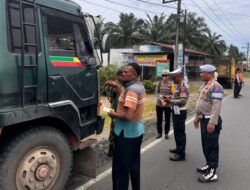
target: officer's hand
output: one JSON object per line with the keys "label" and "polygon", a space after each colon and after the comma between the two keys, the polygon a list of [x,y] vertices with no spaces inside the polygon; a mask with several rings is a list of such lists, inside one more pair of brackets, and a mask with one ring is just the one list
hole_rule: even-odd
{"label": "officer's hand", "polygon": [[160,99],[161,105],[166,105],[166,102],[165,101],[161,99],[161,101]]}
{"label": "officer's hand", "polygon": [[163,97],[165,102],[168,103],[170,102],[171,98],[167,96],[165,96]]}
{"label": "officer's hand", "polygon": [[112,108],[109,113],[108,111],[108,115],[111,117],[115,117],[116,114],[114,110]]}
{"label": "officer's hand", "polygon": [[197,118],[195,118],[194,121],[194,125],[196,129],[199,128],[199,124],[200,120]]}
{"label": "officer's hand", "polygon": [[209,134],[213,133],[215,129],[215,125],[211,123],[208,123],[207,128],[207,130]]}

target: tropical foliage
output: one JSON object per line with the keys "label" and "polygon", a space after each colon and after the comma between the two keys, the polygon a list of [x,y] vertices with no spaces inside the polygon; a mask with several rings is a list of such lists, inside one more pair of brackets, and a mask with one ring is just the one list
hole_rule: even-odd
{"label": "tropical foliage", "polygon": [[209,30],[207,33],[207,38],[205,38],[205,44],[204,49],[208,51],[207,52],[216,57],[220,57],[223,56],[224,52],[226,52],[226,45],[225,41],[221,39],[222,36],[216,33],[211,34],[211,33]]}
{"label": "tropical foliage", "polygon": [[[130,48],[135,45],[147,44],[151,42],[156,42],[170,44],[175,44],[176,26],[176,15],[171,15],[168,17],[163,13],[159,15],[152,16],[146,15],[147,17],[145,20],[136,18],[133,13],[121,13],[119,17],[120,20],[117,24],[110,22],[103,24],[102,30],[100,32],[101,36],[108,33],[110,37],[110,44],[112,48]],[[225,42],[220,34],[214,33],[209,29],[203,17],[199,17],[196,13],[191,12],[187,14],[186,23],[185,27],[183,22],[181,23],[180,32],[179,36],[180,42],[183,42],[185,36],[185,46],[192,49],[209,53],[217,57],[223,57],[228,53],[229,55],[239,59],[244,55],[236,51],[232,44],[228,49]]]}
{"label": "tropical foliage", "polygon": [[[205,22],[204,18],[200,17],[197,17],[196,13],[187,13],[186,32],[185,43],[187,48],[188,47],[194,49],[204,50],[204,44],[206,40],[206,34],[209,30]],[[181,35],[182,38],[181,38],[183,41],[183,33],[185,32],[182,32]],[[184,28],[184,27],[185,26],[181,27]]]}
{"label": "tropical foliage", "polygon": [[238,47],[235,46],[231,44],[228,48],[228,52],[227,52],[229,57],[232,58],[233,58],[237,61],[236,62],[244,60],[246,60],[245,55],[239,51]]}
{"label": "tropical foliage", "polygon": [[170,34],[168,30],[168,24],[166,18],[166,17],[163,13],[159,16],[155,15],[154,17],[150,17],[147,13],[147,19],[144,20],[144,27],[142,31],[143,36],[142,34],[144,40],[147,42],[153,41],[154,42],[168,42],[166,41],[170,40]]}
{"label": "tropical foliage", "polygon": [[105,24],[105,31],[110,33],[112,37],[112,42],[111,42],[114,47],[121,47],[123,48],[130,47],[133,45],[142,41],[141,38],[141,32],[143,28],[144,22],[142,19],[137,19],[134,15],[133,13],[128,14],[126,13],[121,13],[120,16],[120,21],[116,24],[115,24],[111,22]]}

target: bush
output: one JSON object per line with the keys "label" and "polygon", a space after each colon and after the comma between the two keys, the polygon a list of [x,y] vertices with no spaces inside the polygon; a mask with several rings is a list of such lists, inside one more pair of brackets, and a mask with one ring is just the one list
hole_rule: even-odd
{"label": "bush", "polygon": [[156,87],[154,82],[150,80],[144,80],[143,83],[144,86],[147,94],[151,94],[155,92],[155,87]]}
{"label": "bush", "polygon": [[108,80],[115,80],[116,76],[117,69],[118,69],[116,65],[109,65],[109,66],[101,68],[99,71],[100,83],[100,94],[102,95],[106,95],[105,92],[105,82]]}

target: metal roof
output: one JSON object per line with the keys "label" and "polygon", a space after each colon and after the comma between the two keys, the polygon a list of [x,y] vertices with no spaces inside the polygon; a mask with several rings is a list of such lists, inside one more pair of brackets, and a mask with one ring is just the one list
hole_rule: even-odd
{"label": "metal roof", "polygon": [[[187,53],[199,55],[208,56],[212,56],[212,55],[207,53],[194,50],[187,48],[185,48],[185,52]],[[159,43],[155,42],[151,42],[152,44],[159,45],[163,47],[165,47],[169,49],[173,49],[173,45]]]}

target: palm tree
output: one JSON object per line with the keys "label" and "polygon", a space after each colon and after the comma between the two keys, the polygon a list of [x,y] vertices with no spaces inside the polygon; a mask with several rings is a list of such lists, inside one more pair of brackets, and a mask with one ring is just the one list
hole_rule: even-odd
{"label": "palm tree", "polygon": [[173,44],[175,43],[176,33],[176,16],[173,14],[171,14],[167,20],[166,25],[166,27],[168,35],[168,42],[169,44]]}
{"label": "palm tree", "polygon": [[159,16],[155,15],[152,19],[147,13],[147,19],[144,20],[145,24],[144,22],[143,36],[145,41],[163,42],[167,42],[169,39],[169,34],[167,28],[167,24],[166,15],[164,15],[163,13]]}
{"label": "palm tree", "polygon": [[121,13],[119,17],[120,17],[120,20],[117,25],[111,22],[105,24],[105,31],[108,31],[112,36],[112,46],[117,47],[122,47],[124,48],[129,47],[142,41],[141,37],[141,32],[143,27],[144,21],[141,19],[137,19],[133,13],[128,14],[126,13]]}
{"label": "palm tree", "polygon": [[232,43],[228,48],[228,54],[230,58],[234,58],[236,60],[236,64],[241,58],[240,57],[240,53],[238,47],[233,45]]}
{"label": "palm tree", "polygon": [[209,54],[210,53],[212,55],[217,56],[221,56],[225,53],[226,49],[226,45],[224,40],[221,39],[222,35],[215,33],[213,33],[213,34],[209,31],[208,30],[207,37],[205,44],[205,48]]}
{"label": "palm tree", "polygon": [[[196,17],[196,13],[191,12],[187,14],[186,24],[185,33],[185,44],[187,48],[190,48],[199,50],[203,50],[203,45],[206,38],[205,33],[209,30],[205,22],[204,18],[200,17]],[[167,28],[170,39],[170,43],[174,43],[175,42],[176,28],[176,15],[170,15],[167,21]],[[184,41],[184,23],[181,23],[180,28],[179,41],[182,42]]]}
{"label": "palm tree", "polygon": [[[198,17],[197,18],[196,13],[191,13],[191,12],[187,14],[186,31],[186,40],[185,38],[186,47],[195,49],[200,50],[204,49],[203,48],[203,45],[206,39],[206,37],[205,35],[209,30],[207,26],[203,17]],[[183,33],[182,31],[180,38],[183,39]]]}

